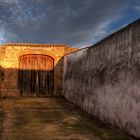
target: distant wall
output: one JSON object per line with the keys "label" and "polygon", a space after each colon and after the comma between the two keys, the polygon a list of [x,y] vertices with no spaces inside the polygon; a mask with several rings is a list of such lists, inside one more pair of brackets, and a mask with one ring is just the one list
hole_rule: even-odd
{"label": "distant wall", "polygon": [[63,71],[63,65],[62,61],[60,64],[60,59],[66,54],[68,53],[76,50],[75,48],[71,48],[66,45],[60,44],[38,44],[18,43],[14,43],[12,44],[8,44],[1,46],[0,47],[0,66],[3,70],[3,81],[0,81],[0,97],[10,96],[19,96],[18,84],[18,76],[19,64],[19,60],[20,56],[30,54],[38,54],[47,55],[53,58],[54,60],[54,92],[53,94],[57,96],[60,96],[61,94],[62,86],[61,82],[63,78],[62,79]]}
{"label": "distant wall", "polygon": [[95,45],[91,47],[83,49],[74,53],[69,54],[64,57],[64,82],[63,93],[66,98],[70,101],[79,106],[88,112],[96,116],[101,120],[109,123],[120,128],[137,137],[140,137],[140,19],[119,31],[111,35]]}

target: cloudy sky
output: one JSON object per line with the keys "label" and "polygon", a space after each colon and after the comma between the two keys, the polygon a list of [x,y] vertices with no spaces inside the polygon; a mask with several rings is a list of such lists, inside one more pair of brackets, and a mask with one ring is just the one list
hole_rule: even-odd
{"label": "cloudy sky", "polygon": [[102,39],[111,33],[125,26],[140,17],[140,0],[0,0],[0,44],[12,42],[23,42],[42,43],[61,43],[70,45],[74,47],[81,47],[90,45]]}

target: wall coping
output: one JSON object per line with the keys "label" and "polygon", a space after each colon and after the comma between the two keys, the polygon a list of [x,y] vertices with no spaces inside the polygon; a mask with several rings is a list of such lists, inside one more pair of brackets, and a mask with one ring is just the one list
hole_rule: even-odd
{"label": "wall coping", "polygon": [[5,46],[20,46],[18,47],[22,46],[33,47],[65,47],[68,45],[62,44],[44,44],[30,43],[9,43],[2,45]]}

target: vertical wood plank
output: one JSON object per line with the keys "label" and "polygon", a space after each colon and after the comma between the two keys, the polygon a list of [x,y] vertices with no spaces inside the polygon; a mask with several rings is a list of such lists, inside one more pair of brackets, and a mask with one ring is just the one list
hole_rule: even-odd
{"label": "vertical wood plank", "polygon": [[54,61],[51,57],[44,55],[38,55],[32,54],[34,55],[25,55],[20,57],[19,62],[20,60],[19,66],[20,68],[18,74],[18,86],[22,97],[23,96],[52,96],[52,94],[54,87],[54,65]]}

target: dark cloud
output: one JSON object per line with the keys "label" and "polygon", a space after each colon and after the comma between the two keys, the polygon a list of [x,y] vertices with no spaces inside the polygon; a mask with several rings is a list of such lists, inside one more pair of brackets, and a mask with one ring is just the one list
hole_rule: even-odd
{"label": "dark cloud", "polygon": [[108,33],[108,29],[110,24],[115,21],[122,17],[121,13],[127,6],[131,4],[132,0],[91,0],[0,0],[0,39],[1,43],[10,42],[22,42],[45,43],[64,43],[75,46],[79,47],[80,46],[91,44]]}

